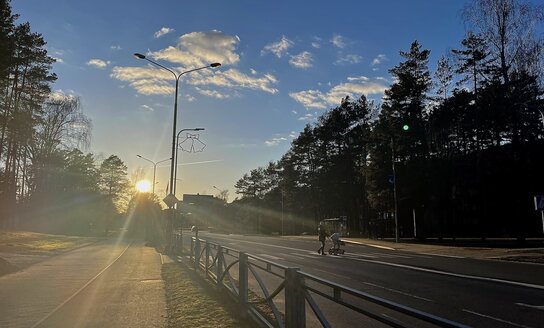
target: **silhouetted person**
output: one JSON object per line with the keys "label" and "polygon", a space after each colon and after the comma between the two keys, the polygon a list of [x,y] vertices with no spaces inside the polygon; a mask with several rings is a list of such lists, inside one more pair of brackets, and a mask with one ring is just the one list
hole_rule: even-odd
{"label": "silhouetted person", "polygon": [[326,255],[324,251],[326,238],[327,237],[329,236],[324,227],[321,223],[318,228],[318,236],[320,243],[321,241],[321,246],[318,250],[318,254],[325,255]]}

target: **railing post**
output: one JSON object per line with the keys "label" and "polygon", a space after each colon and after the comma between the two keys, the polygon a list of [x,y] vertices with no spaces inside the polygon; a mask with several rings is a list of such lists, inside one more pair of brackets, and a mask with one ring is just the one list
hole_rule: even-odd
{"label": "railing post", "polygon": [[209,260],[210,250],[210,246],[208,241],[205,241],[205,257],[206,255],[205,264],[205,276],[207,279],[209,272]]}
{"label": "railing post", "polygon": [[239,252],[239,302],[243,309],[243,313],[245,315],[248,298],[248,257],[247,253],[243,252]]}
{"label": "railing post", "polygon": [[223,259],[222,252],[222,246],[220,245],[218,245],[217,250],[217,262],[216,260],[217,266],[216,276],[217,278],[217,286],[218,288],[222,287],[222,280],[221,278],[223,270],[223,266],[222,257]]}
{"label": "railing post", "polygon": [[303,292],[304,281],[303,280],[299,273],[300,268],[287,268],[285,271],[285,279],[286,283],[285,288],[285,328],[304,328],[306,323],[305,310],[305,300]]}
{"label": "railing post", "polygon": [[200,266],[200,259],[201,251],[200,242],[199,238],[196,238],[195,243],[195,258],[194,267],[195,271],[198,271]]}

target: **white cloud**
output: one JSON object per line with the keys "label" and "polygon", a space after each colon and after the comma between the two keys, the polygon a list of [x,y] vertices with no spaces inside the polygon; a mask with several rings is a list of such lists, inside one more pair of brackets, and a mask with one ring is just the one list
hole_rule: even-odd
{"label": "white cloud", "polygon": [[265,141],[265,145],[269,147],[273,147],[278,146],[281,142],[289,140],[287,138],[283,137],[275,137]]}
{"label": "white cloud", "polygon": [[244,88],[261,91],[273,94],[277,93],[279,91],[272,86],[278,82],[274,76],[270,74],[266,74],[260,77],[249,76],[235,69],[231,69],[224,71],[218,71],[214,73],[201,71],[191,76],[186,82],[193,85],[213,85],[226,88]]}
{"label": "white cloud", "polygon": [[369,81],[364,79],[364,77],[360,77],[358,78],[353,78],[346,83],[342,83],[334,86],[326,92],[323,92],[319,90],[307,90],[289,93],[290,96],[297,102],[301,104],[306,108],[325,109],[332,106],[338,105],[341,99],[349,95],[352,99],[356,99],[363,95],[367,96],[373,94],[382,94],[387,87],[382,81]]}
{"label": "white cloud", "polygon": [[314,41],[314,42],[311,43],[311,46],[314,48],[319,49],[321,47],[320,43]]}
{"label": "white cloud", "polygon": [[112,50],[117,50],[115,51],[122,50],[121,46],[119,45],[111,45],[110,48]]}
{"label": "white cloud", "polygon": [[100,59],[92,59],[85,63],[89,66],[91,66],[102,69],[106,68],[111,62]]}
{"label": "white cloud", "polygon": [[346,46],[346,42],[344,37],[340,35],[336,34],[335,34],[330,41],[335,47],[339,48],[343,48]]}
{"label": "white cloud", "polygon": [[290,64],[295,67],[298,68],[306,69],[307,68],[312,67],[313,58],[311,53],[307,51],[305,51],[297,55],[291,57],[289,61]]}
{"label": "white cloud", "polygon": [[179,38],[176,46],[171,46],[149,54],[156,60],[164,60],[173,63],[182,65],[187,68],[191,68],[204,66],[210,63],[218,62],[224,65],[230,65],[235,64],[239,61],[240,57],[235,51],[236,47],[241,40],[236,36],[231,36],[219,31],[214,30],[207,32],[194,32],[183,35]]}
{"label": "white cloud", "polygon": [[312,114],[306,114],[303,116],[298,118],[300,119],[297,120],[302,121],[312,121],[316,119],[316,118],[317,117]]}
{"label": "white cloud", "polygon": [[187,94],[186,93],[185,98],[188,102],[192,102],[196,101],[196,98],[193,96],[189,94]]}
{"label": "white cloud", "polygon": [[381,64],[384,60],[387,60],[387,58],[385,54],[380,54],[375,58],[373,59],[371,65],[373,66]]}
{"label": "white cloud", "polygon": [[348,54],[344,56],[341,56],[336,60],[334,64],[338,65],[349,64],[356,64],[362,61],[363,57],[359,55],[353,54]]}
{"label": "white cloud", "polygon": [[[370,79],[368,77],[364,76],[360,76],[358,77],[348,77],[347,80],[350,81],[361,81],[368,82]],[[376,79],[378,79],[377,77]]]}
{"label": "white cloud", "polygon": [[265,55],[266,53],[270,52],[277,56],[279,58],[283,57],[287,52],[288,49],[292,47],[294,43],[286,37],[282,36],[281,40],[277,42],[268,44],[265,46],[261,52],[261,55]]}
{"label": "white cloud", "polygon": [[[194,32],[181,36],[175,46],[170,46],[164,49],[147,54],[157,60],[162,60],[177,66],[172,69],[179,72],[198,67],[204,66],[214,62],[221,62],[223,66],[236,64],[240,60],[240,56],[236,52],[236,47],[241,40],[236,36],[231,36],[219,31]],[[185,83],[197,86],[214,86],[223,88],[256,90],[274,94],[278,92],[274,85],[278,83],[276,77],[270,74],[258,74],[256,70],[251,70],[250,76],[234,68],[222,69],[194,71],[184,77]],[[110,76],[121,81],[127,82],[141,94],[172,94],[174,89],[173,77],[170,72],[149,65],[138,67],[114,67]],[[224,92],[217,91],[215,97],[221,96],[226,97]]]}
{"label": "white cloud", "polygon": [[169,33],[171,33],[175,31],[174,29],[167,27],[162,27],[160,30],[154,33],[154,38],[159,38]]}
{"label": "white cloud", "polygon": [[51,100],[54,101],[69,100],[77,98],[77,96],[73,90],[67,90],[65,91],[61,89],[57,90],[55,90],[50,93],[48,97],[50,101]]}
{"label": "white cloud", "polygon": [[291,112],[296,115],[297,114],[299,113],[295,110],[292,110]]}
{"label": "white cloud", "polygon": [[55,61],[57,63],[64,63],[64,60],[61,58],[56,57],[52,57]]}
{"label": "white cloud", "polygon": [[199,93],[206,96],[211,97],[218,99],[223,99],[230,98],[230,95],[226,94],[223,94],[215,90],[211,90],[203,89],[196,87],[198,88],[196,88]]}
{"label": "white cloud", "polygon": [[256,75],[257,73],[258,72],[254,69],[250,69],[251,74]]}
{"label": "white cloud", "polygon": [[141,108],[146,111],[153,112],[155,109],[147,105],[141,105]]}

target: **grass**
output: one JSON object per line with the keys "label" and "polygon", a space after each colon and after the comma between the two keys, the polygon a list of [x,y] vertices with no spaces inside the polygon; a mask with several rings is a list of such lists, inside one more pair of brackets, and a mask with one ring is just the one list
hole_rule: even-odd
{"label": "grass", "polygon": [[162,276],[165,282],[166,295],[167,301],[168,327],[230,328],[241,327],[252,327],[249,323],[243,320],[238,317],[237,309],[233,304],[231,299],[214,291],[210,286],[206,286],[200,282],[201,278],[186,268],[176,263],[170,263],[162,265]]}
{"label": "grass", "polygon": [[97,239],[90,237],[83,237],[59,235],[54,235],[31,232],[23,231],[0,231],[0,252],[4,252],[26,254],[33,254],[48,253],[66,250],[72,248],[94,241]]}

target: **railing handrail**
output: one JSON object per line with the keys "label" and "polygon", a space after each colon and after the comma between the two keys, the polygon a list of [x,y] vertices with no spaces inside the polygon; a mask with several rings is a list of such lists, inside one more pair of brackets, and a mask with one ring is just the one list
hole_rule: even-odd
{"label": "railing handrail", "polygon": [[[363,314],[370,314],[370,317],[384,322],[384,318],[377,318],[377,315],[371,313],[353,304],[348,303],[341,299],[341,293],[345,293],[355,297],[384,307],[397,312],[405,314],[411,317],[419,319],[429,323],[436,324],[442,327],[446,327],[467,328],[468,326],[415,309],[350,287],[342,285],[306,272],[302,272],[297,269],[297,273],[302,280],[301,287],[304,293],[313,292],[329,300]],[[247,253],[199,238],[199,241],[218,250],[227,250],[238,255],[228,254],[240,261],[240,254],[246,254],[247,260],[252,259],[264,263],[268,267],[264,268],[256,263],[246,263],[249,265],[254,266],[281,278],[287,279],[287,271],[293,269],[289,267],[258,256]],[[304,283],[304,279],[310,280],[333,289],[333,294],[332,296],[322,290],[319,290]],[[283,276],[271,270],[271,266],[283,270]],[[222,275],[224,277],[232,266],[230,264]],[[276,290],[270,296],[275,297],[280,291]],[[389,322],[393,326],[403,326]],[[194,236],[190,240],[197,240]],[[216,261],[220,254],[216,254]],[[254,271],[250,269],[258,280]],[[315,302],[312,299],[307,301]],[[285,284],[286,280],[282,283]]]}

